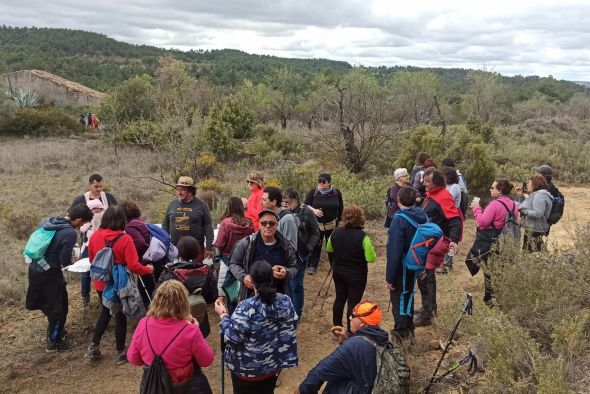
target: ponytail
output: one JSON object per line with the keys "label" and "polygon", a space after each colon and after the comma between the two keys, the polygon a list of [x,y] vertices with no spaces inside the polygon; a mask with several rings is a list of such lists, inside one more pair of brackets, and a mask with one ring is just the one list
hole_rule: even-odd
{"label": "ponytail", "polygon": [[258,296],[264,304],[271,305],[275,302],[277,292],[274,283],[274,278],[271,265],[266,260],[261,260],[253,263],[249,272],[252,280],[258,292]]}

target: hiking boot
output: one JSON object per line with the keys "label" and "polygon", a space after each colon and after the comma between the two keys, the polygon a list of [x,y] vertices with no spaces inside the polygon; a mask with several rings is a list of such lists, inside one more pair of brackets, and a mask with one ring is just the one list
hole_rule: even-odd
{"label": "hiking boot", "polygon": [[82,299],[82,306],[83,308],[87,308],[89,305],[90,301],[90,297],[88,296],[83,296]]}
{"label": "hiking boot", "polygon": [[307,270],[307,274],[310,275],[315,275],[317,271],[317,268],[313,267],[308,267]]}
{"label": "hiking boot", "polygon": [[91,361],[96,361],[102,358],[102,355],[99,346],[92,343],[89,346],[85,355],[85,358],[87,358]]}
{"label": "hiking boot", "polygon": [[64,339],[57,342],[53,341],[47,341],[46,352],[50,353],[56,351],[61,352],[65,352],[73,350],[73,348],[77,346],[76,342],[70,340]]}
{"label": "hiking boot", "polygon": [[440,267],[435,269],[435,273],[438,275],[445,275],[449,273],[452,269],[452,266],[443,266],[445,267]]}
{"label": "hiking boot", "polygon": [[128,361],[126,353],[127,353],[126,348],[124,351],[118,352],[115,363],[118,366],[128,363]]}
{"label": "hiking boot", "polygon": [[432,319],[430,318],[428,318],[422,315],[418,315],[414,320],[414,326],[416,327],[420,327],[431,326],[432,324]]}

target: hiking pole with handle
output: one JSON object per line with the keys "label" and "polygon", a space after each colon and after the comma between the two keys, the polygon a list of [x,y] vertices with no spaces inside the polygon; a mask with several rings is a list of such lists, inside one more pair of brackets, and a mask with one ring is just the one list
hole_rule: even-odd
{"label": "hiking pole with handle", "polygon": [[320,308],[320,310],[323,310],[323,307],[327,297],[333,278],[332,274],[331,276],[330,274],[330,279],[327,286],[323,296],[322,301]]}
{"label": "hiking pole with handle", "polygon": [[141,283],[147,297],[150,303],[152,302],[151,296],[150,295],[141,276],[139,275],[137,275],[138,278]]}
{"label": "hiking pole with handle", "polygon": [[428,394],[432,385],[437,382],[437,373],[442,363],[444,358],[448,351],[450,347],[451,342],[455,335],[459,325],[462,319],[465,314],[472,315],[472,308],[473,306],[472,295],[468,293],[466,297],[466,300],[463,306],[461,314],[452,331],[444,348],[440,359],[435,369],[428,385],[425,389],[425,394]]}
{"label": "hiking pole with handle", "polygon": [[[328,277],[330,277],[332,270],[332,266],[330,266],[330,268],[315,298],[312,304],[312,308],[314,307],[322,291],[323,290],[327,280],[328,280]],[[327,292],[326,293],[327,295]]]}

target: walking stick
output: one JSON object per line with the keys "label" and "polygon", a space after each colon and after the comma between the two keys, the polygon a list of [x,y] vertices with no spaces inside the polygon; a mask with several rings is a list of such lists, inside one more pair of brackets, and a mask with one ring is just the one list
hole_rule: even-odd
{"label": "walking stick", "polygon": [[152,300],[149,293],[148,292],[143,280],[142,277],[138,275],[139,280],[141,283],[147,297],[150,303],[151,303]]}
{"label": "walking stick", "polygon": [[330,268],[315,298],[312,304],[312,308],[314,307],[328,279],[328,277],[330,277],[332,270],[332,266],[330,266]]}
{"label": "walking stick", "polygon": [[437,373],[441,365],[443,360],[449,349],[451,342],[454,337],[460,323],[462,319],[465,314],[472,315],[472,308],[473,306],[472,295],[468,293],[459,318],[455,325],[453,330],[450,335],[444,349],[440,359],[436,367],[428,385],[425,389],[425,394],[428,394],[432,385],[437,381]]}
{"label": "walking stick", "polygon": [[320,310],[323,310],[323,306],[325,302],[327,296],[330,289],[331,284],[332,282],[333,276],[330,276],[330,281],[329,279],[328,285],[326,288],[322,301],[320,308]]}

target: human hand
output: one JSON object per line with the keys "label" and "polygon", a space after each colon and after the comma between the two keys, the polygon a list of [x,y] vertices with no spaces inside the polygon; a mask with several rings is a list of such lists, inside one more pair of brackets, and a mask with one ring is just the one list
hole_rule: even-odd
{"label": "human hand", "polygon": [[313,209],[314,214],[318,217],[323,217],[323,210],[321,209]]}
{"label": "human hand", "polygon": [[347,340],[348,338],[346,330],[343,327],[339,326],[333,326],[331,330],[332,334],[339,337],[339,342],[341,343]]}
{"label": "human hand", "polygon": [[395,289],[391,283],[386,283],[387,287],[388,290],[390,291],[394,291]]}
{"label": "human hand", "polygon": [[287,273],[285,267],[278,265],[276,265],[272,267],[273,272],[273,276],[277,279],[281,280],[284,279]]}
{"label": "human hand", "polygon": [[204,259],[208,259],[211,258],[211,260],[214,256],[214,252],[211,250],[206,250],[204,254]]}
{"label": "human hand", "polygon": [[227,309],[222,301],[218,298],[215,302],[214,309],[215,307],[216,314],[217,312],[220,316],[224,314],[228,314]]}
{"label": "human hand", "polygon": [[449,246],[449,250],[448,254],[449,256],[453,256],[458,253],[458,244],[455,242],[450,242]]}
{"label": "human hand", "polygon": [[185,320],[189,322],[189,324],[194,324],[198,326],[199,324],[197,320],[189,314],[189,315]]}
{"label": "human hand", "polygon": [[223,304],[225,304],[225,297],[223,296],[218,296],[215,302],[215,303],[219,302]]}
{"label": "human hand", "polygon": [[150,264],[149,264],[145,266],[148,267],[149,267],[151,271],[150,272],[152,275],[154,271],[154,266]]}
{"label": "human hand", "polygon": [[254,289],[254,284],[253,286],[252,280],[250,275],[246,275],[243,279],[243,284],[249,289]]}

